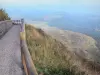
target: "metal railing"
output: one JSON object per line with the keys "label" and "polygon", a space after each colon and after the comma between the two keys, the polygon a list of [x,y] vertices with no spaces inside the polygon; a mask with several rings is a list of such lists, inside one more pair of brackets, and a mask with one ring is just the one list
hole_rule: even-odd
{"label": "metal railing", "polygon": [[22,24],[22,20],[12,20],[13,25],[21,25]]}

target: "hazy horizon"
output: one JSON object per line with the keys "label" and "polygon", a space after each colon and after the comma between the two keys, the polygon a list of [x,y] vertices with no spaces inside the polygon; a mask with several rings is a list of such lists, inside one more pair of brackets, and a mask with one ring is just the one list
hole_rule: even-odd
{"label": "hazy horizon", "polygon": [[[42,1],[36,0],[24,0],[26,1],[22,0],[21,1],[19,0],[4,0],[0,1],[0,7],[5,9],[9,15],[12,19],[18,18],[21,19],[19,18],[24,18],[25,20],[29,20],[29,22],[32,21],[42,21],[47,23],[47,25],[56,27],[67,30],[75,31],[83,33],[88,34],[94,37],[99,37],[100,34],[97,30],[100,30],[100,0],[40,0]],[[42,26],[42,23],[41,24]]]}
{"label": "hazy horizon", "polygon": [[99,11],[100,7],[100,1],[98,0],[40,0],[42,1],[36,0],[24,0],[26,1],[22,0],[21,1],[19,0],[3,0],[1,1],[0,2],[0,7],[5,9],[12,18],[16,18],[16,17],[18,18],[23,17],[23,18],[32,20],[32,17],[36,16],[35,15],[39,16],[37,15],[41,16],[45,16],[49,14],[56,13],[62,13],[77,14],[84,14],[82,15],[87,14],[100,15],[100,9]]}

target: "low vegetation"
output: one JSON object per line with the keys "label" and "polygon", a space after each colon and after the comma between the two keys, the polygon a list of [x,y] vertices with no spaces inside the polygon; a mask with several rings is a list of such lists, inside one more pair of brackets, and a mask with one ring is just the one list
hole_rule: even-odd
{"label": "low vegetation", "polygon": [[[61,43],[52,38],[44,33],[41,29],[37,29],[29,25],[26,25],[26,30],[27,42],[29,50],[31,54],[33,60],[37,68],[37,70],[38,72],[43,74],[44,75],[84,75],[84,72],[80,72],[75,65],[73,65],[74,63],[74,61],[71,56],[69,51],[67,49],[67,47],[66,47]],[[73,62],[71,62],[72,60]]]}

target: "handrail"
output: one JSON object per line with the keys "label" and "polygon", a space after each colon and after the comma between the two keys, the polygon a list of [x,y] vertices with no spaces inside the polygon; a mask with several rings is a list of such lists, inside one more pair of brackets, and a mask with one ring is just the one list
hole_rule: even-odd
{"label": "handrail", "polygon": [[22,23],[21,26],[21,34],[20,32],[21,41],[22,55],[22,59],[25,60],[24,65],[25,70],[27,75],[38,75],[38,74],[35,67],[33,62],[31,58],[31,56],[28,50],[27,43],[26,45],[26,40],[25,27],[24,20],[22,18],[21,23]]}
{"label": "handrail", "polygon": [[22,25],[21,20],[12,20],[12,23],[15,25],[19,25],[20,24],[21,26],[21,23]]}

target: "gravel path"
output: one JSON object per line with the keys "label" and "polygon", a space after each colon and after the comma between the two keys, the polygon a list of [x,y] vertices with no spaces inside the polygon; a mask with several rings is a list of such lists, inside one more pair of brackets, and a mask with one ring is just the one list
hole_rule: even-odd
{"label": "gravel path", "polygon": [[21,55],[20,42],[20,25],[15,25],[3,36],[4,37],[0,39],[0,75],[24,75],[24,73],[21,59]]}

